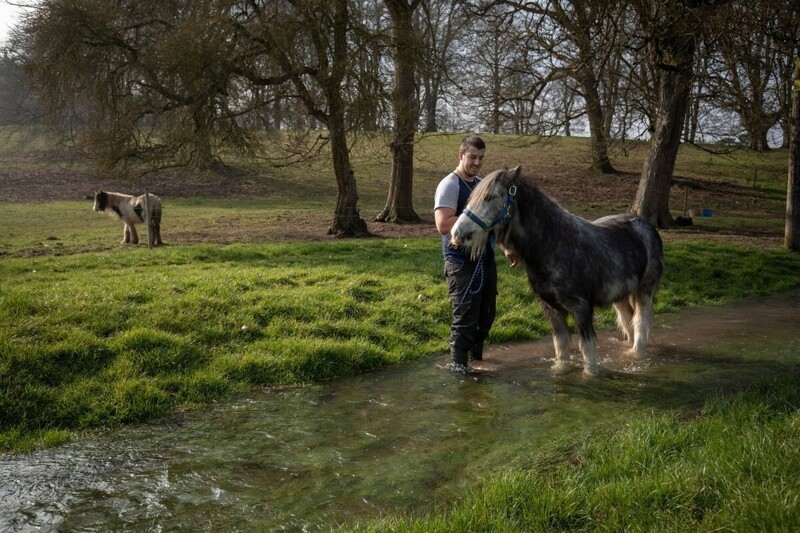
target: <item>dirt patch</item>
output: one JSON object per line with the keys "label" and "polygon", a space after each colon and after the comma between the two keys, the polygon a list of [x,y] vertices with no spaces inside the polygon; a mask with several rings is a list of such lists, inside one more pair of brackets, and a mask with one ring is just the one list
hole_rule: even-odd
{"label": "dirt patch", "polygon": [[[4,201],[14,203],[36,203],[54,201],[72,201],[90,199],[96,189],[134,194],[144,193],[143,186],[120,179],[98,179],[83,169],[57,166],[53,166],[42,169],[30,169],[13,163],[0,169],[0,193]],[[219,198],[242,198],[256,196],[267,196],[275,191],[262,180],[255,180],[246,174],[223,168],[220,172],[165,172],[147,177],[147,188],[166,198],[214,197]]]}
{"label": "dirt patch", "polygon": [[[696,239],[772,248],[782,245],[782,232],[777,231],[774,221],[783,219],[784,202],[771,197],[763,191],[722,180],[694,180],[677,176],[674,180],[671,202],[674,215],[681,215],[687,190],[693,205],[713,205],[716,213],[751,220],[743,227],[724,227],[699,224],[692,227],[661,231],[665,241]],[[0,173],[0,193],[5,202],[22,203],[90,200],[95,189],[140,193],[129,181],[96,178],[78,165],[72,167],[47,163],[43,153],[26,153],[5,158]],[[639,180],[638,174],[624,172],[600,176],[584,171],[548,169],[540,172],[533,170],[532,175],[542,190],[572,211],[592,218],[610,210],[625,211],[635,196]],[[316,211],[286,212],[292,223],[275,224],[282,215],[273,213],[260,222],[251,218],[241,223],[231,220],[220,221],[211,231],[197,234],[170,228],[171,243],[217,243],[320,240],[333,239],[327,233],[333,215],[321,217]],[[147,178],[148,189],[165,198],[240,198],[267,197],[276,192],[269,179],[231,168],[223,168],[218,171],[201,173],[180,171],[166,172]],[[362,209],[361,215],[367,223],[369,231],[377,237],[437,237],[432,214],[418,207],[422,221],[418,223],[395,224],[374,222],[377,212]],[[31,167],[30,160],[40,161],[39,166]]]}

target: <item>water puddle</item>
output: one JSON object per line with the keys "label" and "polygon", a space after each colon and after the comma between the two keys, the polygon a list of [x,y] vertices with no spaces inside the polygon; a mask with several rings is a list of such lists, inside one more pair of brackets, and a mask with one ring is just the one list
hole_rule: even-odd
{"label": "water puddle", "polygon": [[429,510],[457,499],[468,484],[526,456],[547,443],[600,428],[615,428],[631,415],[675,409],[697,409],[710,395],[741,389],[761,377],[796,368],[800,354],[800,296],[800,292],[729,307],[691,310],[656,318],[652,353],[639,359],[626,354],[614,331],[600,332],[598,356],[602,370],[596,378],[584,378],[575,352],[575,366],[561,375],[551,374],[552,343],[548,341],[490,348],[478,372],[464,377],[440,370],[447,358],[436,358],[300,389],[256,392],[205,409],[176,415],[163,421],[109,432],[53,449],[0,458],[0,530],[28,531],[49,530],[315,530],[384,513]]}

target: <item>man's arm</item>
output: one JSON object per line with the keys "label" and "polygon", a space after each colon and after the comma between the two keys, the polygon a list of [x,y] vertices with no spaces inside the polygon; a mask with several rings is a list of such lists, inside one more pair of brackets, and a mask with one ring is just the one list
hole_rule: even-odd
{"label": "man's arm", "polygon": [[441,235],[445,235],[449,233],[458,218],[454,209],[445,207],[440,207],[435,210],[435,222],[437,230]]}

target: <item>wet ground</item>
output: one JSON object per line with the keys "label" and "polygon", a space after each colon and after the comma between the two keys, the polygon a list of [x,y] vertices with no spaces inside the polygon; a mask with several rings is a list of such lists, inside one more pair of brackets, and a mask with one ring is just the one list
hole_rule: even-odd
{"label": "wet ground", "polygon": [[676,409],[691,413],[714,395],[736,392],[764,377],[798,369],[800,362],[800,292],[725,307],[689,310],[655,318],[652,351],[645,357],[630,356],[614,331],[599,331],[598,360],[602,369],[597,377],[584,377],[577,351],[567,372],[554,374],[550,371],[553,350],[551,340],[488,348],[484,361],[468,376],[443,371],[445,356],[298,389],[254,392],[201,410],[176,415],[162,421],[98,435],[60,447],[0,459],[0,530],[29,531],[52,530],[316,530],[385,513],[428,511],[455,501],[472,482],[515,464],[525,464],[538,449],[560,441],[570,442],[594,430],[618,428],[630,416]]}

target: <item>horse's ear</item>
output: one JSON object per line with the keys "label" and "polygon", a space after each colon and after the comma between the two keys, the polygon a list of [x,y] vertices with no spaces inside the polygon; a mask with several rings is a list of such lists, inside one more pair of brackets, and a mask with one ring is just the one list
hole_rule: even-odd
{"label": "horse's ear", "polygon": [[503,178],[503,182],[507,188],[512,185],[517,181],[520,176],[521,172],[521,165],[519,165],[511,170],[506,169]]}

